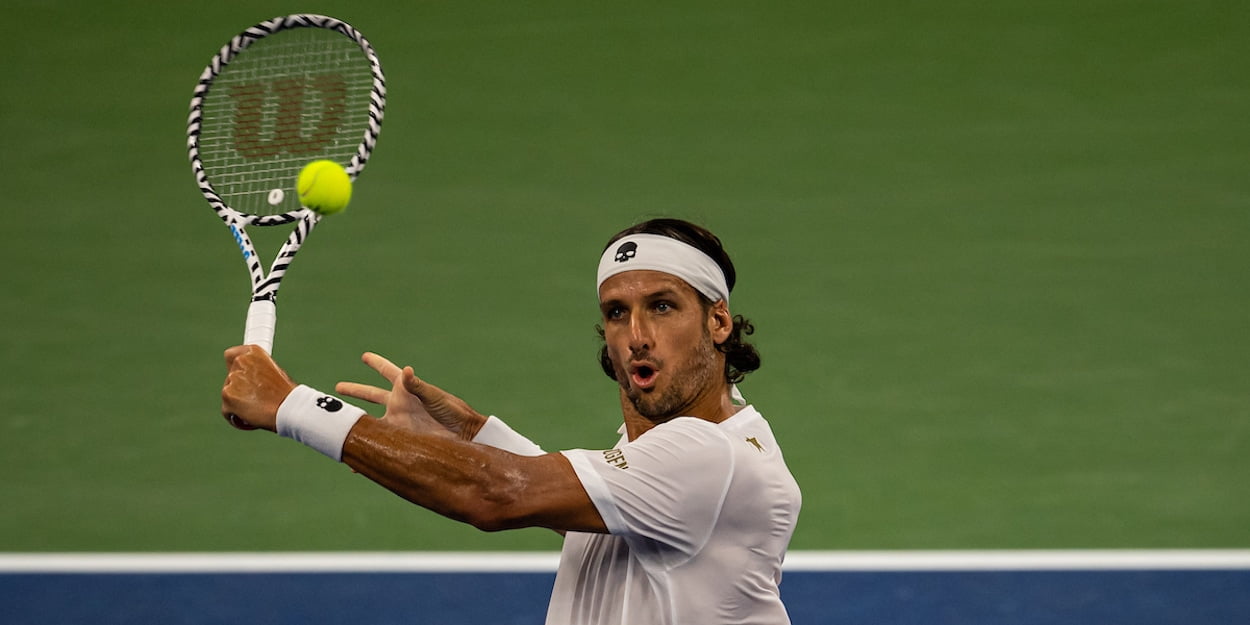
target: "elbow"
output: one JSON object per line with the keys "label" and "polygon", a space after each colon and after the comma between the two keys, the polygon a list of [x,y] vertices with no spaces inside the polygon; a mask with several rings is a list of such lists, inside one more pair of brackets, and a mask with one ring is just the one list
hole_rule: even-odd
{"label": "elbow", "polygon": [[484,532],[492,532],[529,527],[530,516],[523,508],[524,499],[519,495],[522,491],[521,486],[505,480],[486,488],[477,489],[463,507],[460,520]]}
{"label": "elbow", "polygon": [[484,532],[497,532],[505,530],[514,529],[519,527],[507,522],[501,517],[490,515],[478,515],[465,519],[465,522],[477,529]]}
{"label": "elbow", "polygon": [[495,532],[526,527],[528,526],[522,522],[505,507],[496,505],[487,502],[469,506],[460,520],[481,531],[488,532]]}

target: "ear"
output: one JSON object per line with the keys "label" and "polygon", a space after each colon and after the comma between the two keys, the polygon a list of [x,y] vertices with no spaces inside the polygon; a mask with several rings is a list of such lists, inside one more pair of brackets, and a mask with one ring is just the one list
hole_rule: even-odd
{"label": "ear", "polygon": [[733,328],[733,319],[725,301],[721,300],[711,306],[707,319],[707,327],[714,344],[719,345],[725,342],[731,335]]}

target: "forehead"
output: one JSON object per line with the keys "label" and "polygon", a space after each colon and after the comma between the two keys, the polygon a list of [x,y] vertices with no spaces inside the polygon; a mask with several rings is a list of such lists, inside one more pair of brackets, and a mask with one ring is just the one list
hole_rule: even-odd
{"label": "forehead", "polygon": [[680,296],[697,298],[698,294],[686,281],[671,274],[652,270],[636,270],[619,273],[609,278],[599,287],[599,302],[604,302],[649,297],[662,292],[670,292]]}

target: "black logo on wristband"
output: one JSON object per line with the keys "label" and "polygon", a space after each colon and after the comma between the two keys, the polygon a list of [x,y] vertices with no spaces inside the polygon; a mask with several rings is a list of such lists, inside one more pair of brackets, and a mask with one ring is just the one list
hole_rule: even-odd
{"label": "black logo on wristband", "polygon": [[329,396],[324,396],[317,399],[315,403],[320,408],[328,412],[336,412],[343,408],[343,403],[335,397]]}

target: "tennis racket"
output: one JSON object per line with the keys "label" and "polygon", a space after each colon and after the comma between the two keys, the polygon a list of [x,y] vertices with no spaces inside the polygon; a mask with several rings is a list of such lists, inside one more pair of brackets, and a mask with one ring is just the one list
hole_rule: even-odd
{"label": "tennis racket", "polygon": [[[327,159],[340,163],[353,181],[360,175],[377,142],[385,104],[385,80],[376,52],[362,34],[343,21],[322,15],[294,14],[258,23],[233,38],[212,57],[194,89],[187,126],[187,148],[196,183],[206,200],[230,231],[250,274],[252,295],[246,318],[244,341],[272,352],[276,320],[276,298],[281,281],[300,248],[321,218],[318,214],[300,205],[296,184],[300,170],[312,160]],[[250,226],[281,226],[295,224],[266,273],[246,228]],[[249,427],[239,420],[230,419],[236,427]]]}
{"label": "tennis racket", "polygon": [[[252,295],[245,332],[245,343],[259,345],[271,352],[276,316],[275,299],[282,279],[296,254],[321,217],[300,205],[295,187],[299,171],[312,160],[327,159],[341,163],[353,181],[360,174],[377,142],[384,108],[385,81],[377,56],[367,40],[348,24],[330,17],[302,14],[275,18],[249,28],[221,48],[202,73],[191,100],[187,131],[189,156],[195,179],[206,200],[228,228],[240,250],[251,277]],[[250,226],[280,226],[295,223],[295,227],[266,272],[245,227]]]}

